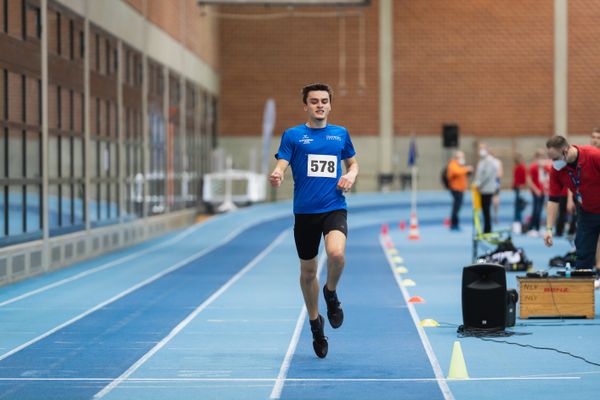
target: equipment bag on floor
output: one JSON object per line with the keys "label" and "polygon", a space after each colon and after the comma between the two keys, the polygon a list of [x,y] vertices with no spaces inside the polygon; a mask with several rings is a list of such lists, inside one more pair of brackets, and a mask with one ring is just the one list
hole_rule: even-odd
{"label": "equipment bag on floor", "polygon": [[523,248],[516,248],[509,237],[504,241],[500,242],[495,250],[479,257],[477,262],[496,263],[502,265],[508,271],[526,271],[530,269],[532,265],[532,261],[528,259]]}

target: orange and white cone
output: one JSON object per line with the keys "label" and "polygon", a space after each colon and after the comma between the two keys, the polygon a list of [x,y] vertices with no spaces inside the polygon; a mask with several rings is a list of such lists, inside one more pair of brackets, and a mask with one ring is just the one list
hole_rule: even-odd
{"label": "orange and white cone", "polygon": [[419,240],[420,236],[418,226],[418,222],[417,217],[415,212],[413,212],[412,214],[411,212],[410,222],[409,233],[408,238],[411,240]]}
{"label": "orange and white cone", "polygon": [[384,236],[388,236],[389,231],[389,227],[387,223],[386,225],[385,223],[381,225],[381,235]]}

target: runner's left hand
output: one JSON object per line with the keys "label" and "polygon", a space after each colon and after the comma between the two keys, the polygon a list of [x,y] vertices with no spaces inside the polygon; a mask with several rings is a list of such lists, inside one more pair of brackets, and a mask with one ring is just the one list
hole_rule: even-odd
{"label": "runner's left hand", "polygon": [[354,182],[354,178],[349,174],[348,174],[341,176],[341,177],[337,184],[338,189],[342,190],[344,192],[349,192],[352,187]]}

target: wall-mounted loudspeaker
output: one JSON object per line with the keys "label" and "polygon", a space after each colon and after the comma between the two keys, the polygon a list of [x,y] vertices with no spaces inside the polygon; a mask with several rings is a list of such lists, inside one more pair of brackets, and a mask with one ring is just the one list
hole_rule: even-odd
{"label": "wall-mounted loudspeaker", "polygon": [[442,130],[442,139],[444,148],[455,148],[459,146],[459,126],[455,124],[444,124]]}

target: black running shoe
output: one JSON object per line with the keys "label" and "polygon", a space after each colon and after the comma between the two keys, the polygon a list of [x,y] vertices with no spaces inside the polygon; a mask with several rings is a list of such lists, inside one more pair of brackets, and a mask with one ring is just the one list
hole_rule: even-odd
{"label": "black running shoe", "polygon": [[337,294],[335,291],[332,292],[328,290],[326,284],[323,288],[323,292],[324,296],[327,306],[327,315],[331,326],[335,329],[339,328],[342,325],[344,317],[343,311],[341,307],[341,304],[338,299]]}
{"label": "black running shoe", "polygon": [[318,318],[319,324],[315,328],[316,323],[311,322],[311,330],[313,337],[313,347],[316,354],[319,358],[325,358],[328,352],[328,343],[327,338],[324,334],[324,319],[320,314]]}

